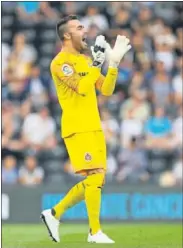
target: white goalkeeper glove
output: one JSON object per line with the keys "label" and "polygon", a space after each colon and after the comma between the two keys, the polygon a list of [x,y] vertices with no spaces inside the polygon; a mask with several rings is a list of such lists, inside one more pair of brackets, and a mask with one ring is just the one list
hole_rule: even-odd
{"label": "white goalkeeper glove", "polygon": [[101,35],[96,37],[95,45],[91,47],[91,49],[93,57],[93,66],[100,68],[103,64],[105,60],[105,54],[106,44],[105,37]]}
{"label": "white goalkeeper glove", "polygon": [[108,43],[106,43],[106,57],[109,63],[109,67],[115,68],[118,67],[120,62],[126,53],[131,49],[131,45],[129,44],[130,40],[124,36],[122,36],[118,35],[113,49],[112,49]]}

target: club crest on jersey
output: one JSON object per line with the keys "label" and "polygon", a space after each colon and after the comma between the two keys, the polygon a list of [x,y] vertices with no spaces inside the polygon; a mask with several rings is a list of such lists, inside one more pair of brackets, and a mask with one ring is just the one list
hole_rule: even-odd
{"label": "club crest on jersey", "polygon": [[92,159],[92,157],[90,153],[86,153],[85,156],[85,160],[87,161],[91,161]]}
{"label": "club crest on jersey", "polygon": [[67,64],[63,64],[62,69],[62,70],[64,74],[64,75],[69,76],[73,74],[73,69]]}

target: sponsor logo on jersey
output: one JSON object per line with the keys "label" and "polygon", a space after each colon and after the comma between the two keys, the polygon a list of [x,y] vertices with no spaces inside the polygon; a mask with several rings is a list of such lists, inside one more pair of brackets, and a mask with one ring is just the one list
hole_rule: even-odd
{"label": "sponsor logo on jersey", "polygon": [[64,75],[69,76],[73,74],[74,72],[72,68],[72,67],[67,64],[63,64],[62,69],[62,70],[64,74]]}
{"label": "sponsor logo on jersey", "polygon": [[85,160],[87,161],[91,161],[92,159],[92,157],[90,153],[86,153],[85,156]]}
{"label": "sponsor logo on jersey", "polygon": [[89,73],[87,72],[82,72],[78,73],[81,77],[85,76]]}

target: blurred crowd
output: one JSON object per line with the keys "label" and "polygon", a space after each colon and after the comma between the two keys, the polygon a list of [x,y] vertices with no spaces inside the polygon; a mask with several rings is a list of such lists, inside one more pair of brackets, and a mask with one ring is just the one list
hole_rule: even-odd
{"label": "blurred crowd", "polygon": [[[132,48],[121,63],[115,93],[110,97],[104,97],[98,93],[98,102],[103,128],[107,142],[108,158],[108,167],[107,178],[110,182],[153,183],[166,187],[182,184],[182,116],[183,52],[182,5],[178,2],[85,2],[2,2],[2,182],[11,184],[18,183],[25,185],[36,185],[42,183],[58,182],[63,179],[72,180],[77,179],[73,173],[63,141],[60,137],[60,122],[61,110],[58,104],[53,83],[49,71],[49,64],[52,59],[61,49],[61,45],[56,36],[55,29],[55,24],[59,17],[69,14],[77,14],[88,31],[88,45],[93,45],[97,34],[104,34],[107,40],[113,45],[117,34],[125,35],[131,40]],[[108,66],[104,64],[103,73],[105,74]]]}

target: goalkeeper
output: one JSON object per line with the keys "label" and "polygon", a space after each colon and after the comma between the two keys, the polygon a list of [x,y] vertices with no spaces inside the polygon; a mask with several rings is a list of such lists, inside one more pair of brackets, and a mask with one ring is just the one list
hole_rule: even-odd
{"label": "goalkeeper", "polygon": [[[102,95],[109,96],[113,94],[118,73],[118,66],[121,60],[131,47],[127,38],[123,36],[118,35],[113,50],[103,36],[97,36],[94,47],[91,47],[93,57],[93,61],[88,57],[82,54],[87,48],[86,35],[86,30],[76,16],[70,15],[60,21],[57,25],[57,33],[63,45],[62,50],[51,62],[51,73],[56,88],[58,99],[63,111],[61,123],[62,129],[62,135],[75,173],[85,176],[85,179],[73,187],[59,203],[51,209],[42,211],[41,217],[44,222],[53,241],[60,242],[59,233],[59,221],[66,210],[83,200],[85,200],[88,215],[90,231],[88,235],[88,242],[93,243],[114,243],[114,241],[101,231],[100,220],[101,190],[105,183],[106,163],[106,145],[104,135],[101,127],[101,123],[97,104],[96,89],[100,91]],[[101,68],[106,58],[109,66],[106,78],[101,73]]]}

